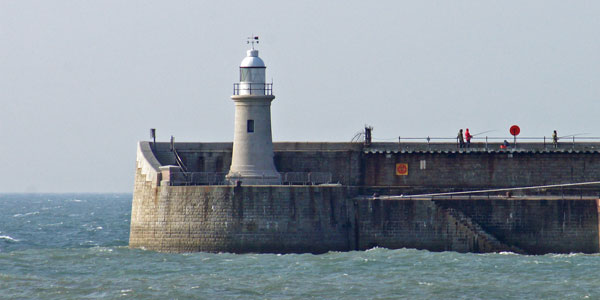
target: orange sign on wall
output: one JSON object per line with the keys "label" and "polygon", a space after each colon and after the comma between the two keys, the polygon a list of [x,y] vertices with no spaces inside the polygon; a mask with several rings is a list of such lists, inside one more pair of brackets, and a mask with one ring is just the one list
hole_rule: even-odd
{"label": "orange sign on wall", "polygon": [[404,176],[408,175],[408,164],[406,163],[397,163],[396,166],[396,175],[399,176]]}

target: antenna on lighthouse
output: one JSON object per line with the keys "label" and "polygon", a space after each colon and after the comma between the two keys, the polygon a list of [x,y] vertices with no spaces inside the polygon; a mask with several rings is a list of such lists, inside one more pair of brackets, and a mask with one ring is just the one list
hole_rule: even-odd
{"label": "antenna on lighthouse", "polygon": [[258,44],[259,42],[259,37],[257,36],[252,36],[247,38],[247,44],[251,44],[252,45],[252,49],[254,49],[254,45],[255,43]]}

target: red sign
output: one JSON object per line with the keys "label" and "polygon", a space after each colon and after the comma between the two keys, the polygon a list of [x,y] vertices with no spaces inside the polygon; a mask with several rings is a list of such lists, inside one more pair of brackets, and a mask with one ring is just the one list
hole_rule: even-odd
{"label": "red sign", "polygon": [[520,131],[520,130],[519,126],[515,125],[513,125],[512,127],[511,125],[509,132],[510,130],[511,135],[515,136],[519,135]]}
{"label": "red sign", "polygon": [[397,163],[396,166],[396,175],[400,176],[404,176],[408,175],[408,164],[404,163]]}

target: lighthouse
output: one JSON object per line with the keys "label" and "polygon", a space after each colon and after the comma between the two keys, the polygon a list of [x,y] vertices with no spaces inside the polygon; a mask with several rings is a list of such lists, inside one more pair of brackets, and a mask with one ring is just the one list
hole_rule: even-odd
{"label": "lighthouse", "polygon": [[226,177],[232,183],[240,181],[245,185],[276,185],[281,184],[281,177],[275,168],[271,128],[271,119],[270,106],[275,97],[272,92],[272,83],[265,83],[265,73],[266,67],[263,61],[258,55],[258,50],[254,49],[254,44],[258,42],[258,37],[251,37],[248,42],[253,46],[247,52],[247,56],[242,60],[239,70],[239,83],[234,83],[234,89],[231,97],[235,105],[235,118],[232,160],[230,170]]}

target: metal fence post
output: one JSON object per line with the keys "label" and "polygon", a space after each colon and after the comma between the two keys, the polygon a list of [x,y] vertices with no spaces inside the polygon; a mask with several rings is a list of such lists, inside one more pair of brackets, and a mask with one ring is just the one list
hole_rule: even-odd
{"label": "metal fence post", "polygon": [[544,151],[546,148],[546,138],[544,135],[543,140]]}

